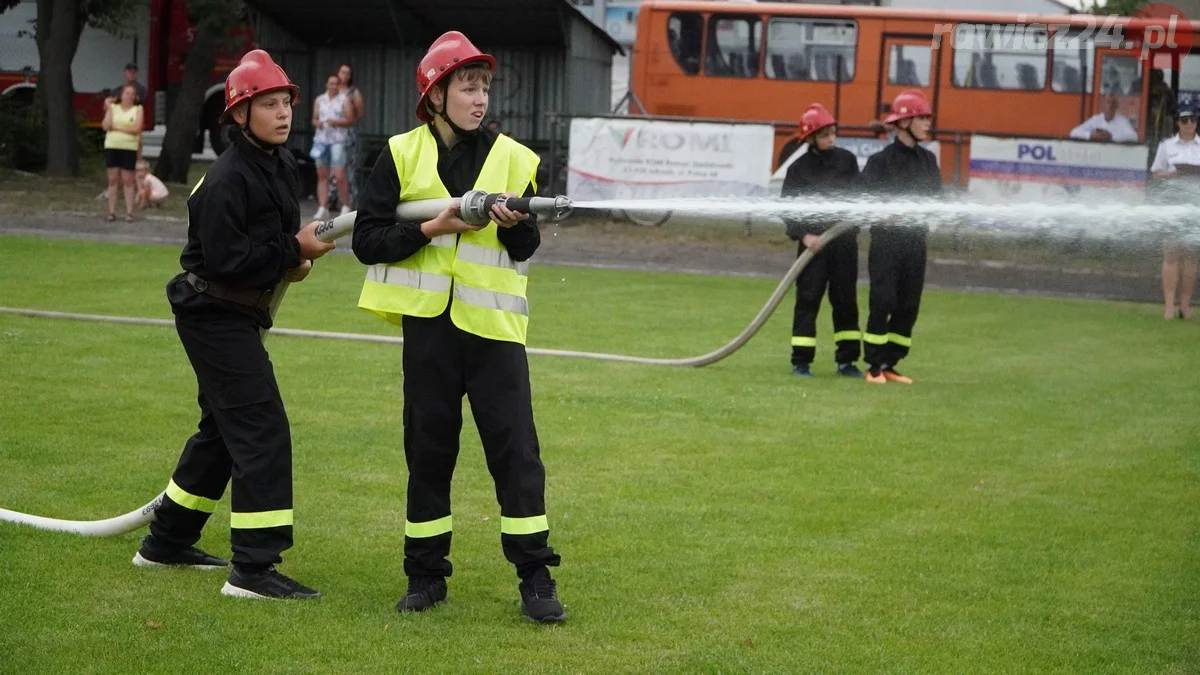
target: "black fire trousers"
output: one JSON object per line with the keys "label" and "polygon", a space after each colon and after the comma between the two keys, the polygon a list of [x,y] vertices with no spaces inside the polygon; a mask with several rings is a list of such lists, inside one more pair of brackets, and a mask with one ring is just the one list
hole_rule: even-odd
{"label": "black fire trousers", "polygon": [[452,540],[451,481],[459,451],[462,426],[462,398],[466,395],[479,433],[500,509],[501,546],[506,559],[515,566],[518,577],[525,578],[544,566],[558,566],[561,557],[548,545],[549,530],[544,503],[545,476],[533,417],[527,355],[522,344],[482,338],[454,326],[447,311],[435,318],[403,317],[404,445],[408,473],[404,571],[409,576],[450,576],[453,569],[448,557]]}
{"label": "black fire trousers", "polygon": [[176,327],[199,384],[198,401],[201,413],[197,432],[188,439],[150,530],[155,539],[165,545],[183,547],[194,545],[200,539],[201,531],[232,478],[231,517],[231,546],[235,565],[264,566],[281,562],[281,553],[293,545],[292,451],[289,424],[271,364],[254,318],[245,315],[213,311],[196,316],[176,314]]}
{"label": "black fire trousers", "polygon": [[[856,232],[848,232],[836,238],[815,255],[796,281],[796,297],[792,334],[792,362],[794,366],[811,364],[815,357],[816,345],[816,324],[821,302],[827,287],[833,315],[834,338],[836,345],[835,360],[838,364],[858,361],[861,349],[857,298],[858,253]],[[807,249],[801,242],[799,253]]]}
{"label": "black fire trousers", "polygon": [[927,253],[925,233],[918,229],[878,227],[872,229],[868,260],[870,282],[869,303],[869,315],[864,336],[866,362],[873,368],[893,367],[910,352],[913,329],[917,320],[924,283]]}

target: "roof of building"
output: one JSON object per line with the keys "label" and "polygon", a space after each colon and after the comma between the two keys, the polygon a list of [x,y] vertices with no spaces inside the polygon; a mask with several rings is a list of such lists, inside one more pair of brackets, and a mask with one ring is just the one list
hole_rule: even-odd
{"label": "roof of building", "polygon": [[448,29],[461,31],[471,39],[492,46],[566,46],[569,34],[569,19],[577,18],[609,43],[614,52],[623,52],[621,45],[566,0],[338,0],[332,3],[327,0],[247,0],[249,4],[306,44],[315,45],[335,43],[392,44],[426,46]]}

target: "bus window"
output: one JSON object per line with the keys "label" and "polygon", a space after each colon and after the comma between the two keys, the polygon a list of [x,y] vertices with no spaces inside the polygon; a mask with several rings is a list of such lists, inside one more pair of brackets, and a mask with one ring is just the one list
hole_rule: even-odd
{"label": "bus window", "polygon": [[889,64],[888,84],[893,85],[924,88],[930,86],[931,52],[931,47],[922,45],[904,44],[893,44],[890,49]]}
{"label": "bus window", "polygon": [[1094,61],[1095,41],[1090,37],[1081,37],[1078,30],[1069,32],[1056,33],[1053,39],[1053,71],[1051,81],[1052,91],[1060,93],[1092,93],[1092,65]]}
{"label": "bus window", "polygon": [[1045,30],[1028,30],[1023,26],[1011,26],[960,24],[956,29],[954,39],[953,83],[956,87],[984,89],[1039,91],[1044,89],[1046,81],[1046,60],[1048,36]]}
{"label": "bus window", "polygon": [[668,43],[673,57],[682,70],[689,75],[695,75],[699,73],[700,65],[701,41],[703,20],[698,13],[690,12],[679,12],[671,15],[668,21]]}
{"label": "bus window", "polygon": [[1101,64],[1101,93],[1109,95],[1141,97],[1141,69],[1137,58],[1131,55],[1117,54],[1105,54]]}
{"label": "bus window", "polygon": [[857,37],[857,25],[852,21],[822,21],[772,18],[769,25],[767,47],[768,58],[765,67],[767,77],[774,79],[813,81],[835,81],[839,79],[838,63],[841,56],[841,67],[840,80],[846,82],[853,80]]}
{"label": "bus window", "polygon": [[752,78],[757,77],[761,38],[761,23],[757,17],[748,18],[725,16],[713,16],[709,21],[705,68],[705,75],[727,77]]}
{"label": "bus window", "polygon": [[[1180,60],[1179,69],[1178,90],[1176,94],[1178,105],[1193,107],[1200,106],[1200,54],[1186,54]],[[1167,74],[1168,85],[1171,75]]]}

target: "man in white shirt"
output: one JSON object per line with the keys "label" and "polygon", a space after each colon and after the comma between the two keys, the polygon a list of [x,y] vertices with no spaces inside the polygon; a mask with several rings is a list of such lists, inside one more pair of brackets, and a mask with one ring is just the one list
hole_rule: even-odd
{"label": "man in white shirt", "polygon": [[1129,119],[1117,113],[1118,101],[1115,96],[1109,95],[1102,99],[1103,112],[1097,114],[1090,118],[1070,132],[1069,136],[1074,139],[1104,142],[1138,142],[1138,133]]}

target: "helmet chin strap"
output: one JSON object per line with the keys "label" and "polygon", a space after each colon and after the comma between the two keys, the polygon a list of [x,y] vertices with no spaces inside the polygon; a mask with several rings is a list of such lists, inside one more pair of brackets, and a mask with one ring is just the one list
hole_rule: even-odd
{"label": "helmet chin strap", "polygon": [[919,144],[919,141],[911,131],[912,122],[912,118],[908,118],[909,124],[907,127],[902,127],[898,123],[896,127],[898,132],[904,132],[914,144]]}
{"label": "helmet chin strap", "polygon": [[244,123],[240,125],[243,134],[253,143],[265,151],[270,152],[284,144],[271,143],[260,138],[250,129],[250,120],[252,102],[246,106],[246,118]]}
{"label": "helmet chin strap", "polygon": [[470,130],[463,129],[454,122],[449,116],[446,111],[446,102],[444,99],[441,110],[434,108],[435,115],[443,120],[457,136],[463,138],[475,135],[479,132],[480,127]]}

